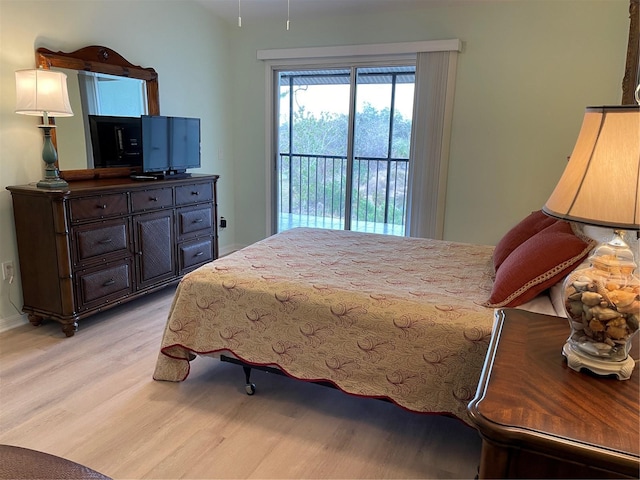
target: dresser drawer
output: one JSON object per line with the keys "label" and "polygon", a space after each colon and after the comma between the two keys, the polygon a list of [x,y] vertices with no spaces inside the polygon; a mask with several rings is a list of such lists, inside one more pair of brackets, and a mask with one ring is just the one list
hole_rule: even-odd
{"label": "dresser drawer", "polygon": [[96,224],[90,224],[73,228],[73,237],[75,245],[74,251],[75,257],[75,264],[80,264],[85,262],[128,253],[129,241],[129,222],[125,219],[117,219],[119,220],[107,221]]}
{"label": "dresser drawer", "polygon": [[194,207],[196,208],[182,209],[178,210],[178,231],[179,239],[195,236],[200,232],[202,234],[210,234],[212,227],[212,208],[209,206]]}
{"label": "dresser drawer", "polygon": [[176,187],[176,204],[181,205],[200,202],[211,201],[213,198],[213,193],[212,184],[208,183],[199,183],[197,184],[185,185]]}
{"label": "dresser drawer", "polygon": [[185,243],[179,246],[179,264],[180,274],[184,273],[184,271],[192,267],[206,263],[213,260],[213,242],[212,238],[207,238]]}
{"label": "dresser drawer", "polygon": [[132,291],[131,262],[129,258],[124,261],[110,264],[98,269],[82,271],[78,273],[76,278],[79,304],[79,310],[90,308],[95,304],[104,304],[129,295]]}
{"label": "dresser drawer", "polygon": [[147,190],[131,192],[131,197],[133,212],[137,212],[154,209],[169,207],[173,205],[173,197],[171,188],[159,188]]}
{"label": "dresser drawer", "polygon": [[112,216],[124,215],[128,213],[127,193],[121,193],[119,194],[114,194],[72,199],[70,201],[70,207],[71,221],[75,222],[84,220],[97,219]]}

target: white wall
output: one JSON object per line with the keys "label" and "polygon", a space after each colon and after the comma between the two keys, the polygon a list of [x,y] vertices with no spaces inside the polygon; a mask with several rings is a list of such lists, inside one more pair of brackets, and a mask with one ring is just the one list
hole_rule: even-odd
{"label": "white wall", "polygon": [[414,41],[460,38],[465,51],[459,54],[445,219],[445,239],[493,245],[508,228],[531,211],[541,208],[553,189],[572,150],[587,105],[620,103],[629,25],[628,0],[519,0],[491,1],[477,0],[472,2],[451,2],[449,6],[427,7],[411,12],[401,11],[385,15],[354,15],[303,22],[296,19],[294,0],[291,9],[291,29],[286,32],[284,12],[282,20],[256,23],[247,7],[243,11],[243,26],[231,30],[234,48],[232,69],[235,80],[234,110],[240,115],[235,119],[234,146],[236,157],[236,214],[238,218],[236,234],[239,243],[248,244],[264,236],[264,212],[259,206],[265,204],[264,107],[264,66],[255,56],[259,49]]}
{"label": "white wall", "polygon": [[[99,1],[74,0],[58,1],[0,0],[0,263],[11,259],[17,264],[17,253],[10,195],[5,186],[34,182],[42,178],[42,133],[36,126],[40,119],[15,114],[15,91],[14,70],[35,67],[35,48],[42,47],[55,51],[71,51],[90,45],[105,45],[118,52],[133,64],[155,68],[159,75],[160,111],[165,115],[201,117],[202,121],[202,173],[215,173],[221,175],[218,200],[220,214],[233,220],[233,161],[225,156],[219,158],[218,151],[231,153],[230,136],[231,104],[229,98],[232,79],[228,68],[230,51],[228,26],[197,3],[177,0]],[[13,318],[17,313],[8,301],[10,288],[11,298],[19,308],[22,301],[19,280],[10,287],[6,282],[0,283],[0,319]],[[231,220],[228,228],[221,232],[221,250],[234,244],[233,225]]]}

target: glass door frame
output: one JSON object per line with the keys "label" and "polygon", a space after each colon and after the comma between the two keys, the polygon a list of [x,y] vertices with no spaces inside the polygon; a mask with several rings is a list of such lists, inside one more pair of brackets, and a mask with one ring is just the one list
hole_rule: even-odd
{"label": "glass door frame", "polygon": [[[303,62],[298,61],[268,64],[267,69],[267,94],[266,131],[268,158],[267,195],[267,236],[274,234],[278,231],[278,214],[277,210],[278,198],[277,176],[278,172],[278,138],[279,96],[275,93],[278,87],[279,71],[343,69],[350,69],[349,119],[355,118],[356,110],[357,78],[356,71],[360,68],[416,65],[416,54],[403,54],[390,56],[380,56],[376,58],[360,58],[346,57],[338,61],[322,59],[311,63],[307,60]],[[348,127],[347,163],[346,180],[347,185],[353,186],[354,141],[355,127],[355,121],[350,121]],[[348,187],[345,200],[345,215],[343,228],[351,228],[353,189]]]}

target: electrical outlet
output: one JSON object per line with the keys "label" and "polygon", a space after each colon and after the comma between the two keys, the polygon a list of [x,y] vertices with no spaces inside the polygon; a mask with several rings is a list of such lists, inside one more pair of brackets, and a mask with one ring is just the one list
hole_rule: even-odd
{"label": "electrical outlet", "polygon": [[14,265],[12,261],[2,262],[2,268],[3,280],[11,280],[14,276]]}

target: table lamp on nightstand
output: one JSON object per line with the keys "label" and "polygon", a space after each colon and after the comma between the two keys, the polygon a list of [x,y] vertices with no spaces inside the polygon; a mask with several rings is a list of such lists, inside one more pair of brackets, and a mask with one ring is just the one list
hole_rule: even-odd
{"label": "table lamp on nightstand", "polygon": [[61,72],[43,69],[31,69],[15,71],[16,87],[16,113],[43,117],[43,124],[39,126],[44,131],[44,145],[42,155],[45,164],[45,178],[36,184],[40,188],[64,188],[68,186],[67,182],[59,177],[56,165],[57,154],[51,139],[51,130],[56,126],[49,123],[49,116],[54,117],[73,116],[69,100],[67,88],[67,75]]}
{"label": "table lamp on nightstand", "polygon": [[565,307],[572,331],[563,348],[563,353],[572,369],[579,371],[584,368],[600,375],[614,375],[622,381],[631,377],[635,362],[629,355],[632,339],[637,334],[640,315],[640,278],[636,272],[638,252],[634,252],[624,240],[624,230],[640,231],[640,106],[636,105],[587,107],[581,130],[568,164],[558,184],[543,208],[548,215],[569,221],[611,228],[615,232],[610,242],[598,244],[588,259],[588,266],[580,267],[567,277],[564,284]]}

